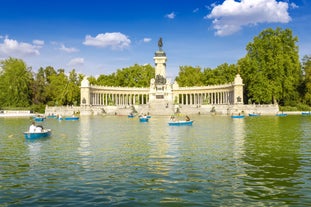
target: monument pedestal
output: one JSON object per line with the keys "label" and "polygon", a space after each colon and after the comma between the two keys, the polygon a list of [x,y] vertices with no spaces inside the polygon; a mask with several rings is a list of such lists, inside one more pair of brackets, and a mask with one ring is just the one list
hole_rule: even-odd
{"label": "monument pedestal", "polygon": [[[173,101],[172,92],[172,87],[169,80],[166,79],[166,63],[167,59],[166,54],[162,49],[163,43],[162,44],[162,39],[161,37],[158,43],[159,49],[159,50],[155,52],[154,60],[155,62],[155,78],[150,80],[150,87],[149,98],[151,105],[152,108],[158,107],[162,109],[166,109],[169,107],[167,106],[172,106]],[[173,109],[170,109],[170,114]]]}

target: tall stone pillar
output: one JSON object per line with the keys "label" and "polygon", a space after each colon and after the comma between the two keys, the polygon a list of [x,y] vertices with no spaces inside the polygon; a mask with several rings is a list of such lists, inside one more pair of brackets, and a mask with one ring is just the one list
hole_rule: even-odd
{"label": "tall stone pillar", "polygon": [[152,100],[166,102],[168,101],[171,102],[172,96],[172,92],[171,88],[170,83],[166,78],[166,64],[167,58],[165,53],[162,49],[163,43],[162,44],[162,39],[161,37],[158,43],[159,49],[159,50],[155,52],[154,60],[155,64],[155,78],[151,80],[150,88],[150,92],[149,92],[151,102]]}
{"label": "tall stone pillar", "polygon": [[243,81],[239,74],[237,74],[234,80],[233,86],[234,88],[234,104],[242,104],[244,103],[243,98],[243,85],[244,87]]}
{"label": "tall stone pillar", "polygon": [[84,78],[81,83],[80,92],[80,97],[81,101],[80,105],[83,106],[89,106],[90,104],[90,85],[88,79],[87,81],[87,77],[84,77]]}
{"label": "tall stone pillar", "polygon": [[155,74],[156,78],[160,76],[164,78],[165,80],[166,78],[166,64],[167,58],[165,53],[162,49],[160,50],[155,52],[154,60],[155,64]]}
{"label": "tall stone pillar", "polygon": [[166,55],[162,48],[163,46],[162,38],[160,38],[158,42],[158,47],[159,47],[158,51],[155,52],[155,58],[154,56],[155,66],[155,73],[156,79],[158,75],[159,76],[164,77],[162,78],[166,79],[166,62],[167,60]]}

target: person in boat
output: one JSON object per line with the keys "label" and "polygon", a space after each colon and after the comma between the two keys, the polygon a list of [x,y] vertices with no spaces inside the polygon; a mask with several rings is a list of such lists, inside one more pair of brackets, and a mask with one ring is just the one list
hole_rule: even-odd
{"label": "person in boat", "polygon": [[29,128],[29,132],[33,133],[34,132],[36,131],[36,127],[35,122],[32,122],[32,123]]}
{"label": "person in boat", "polygon": [[186,121],[190,121],[190,118],[187,114],[185,118]]}
{"label": "person in boat", "polygon": [[37,127],[36,125],[35,132],[42,132],[43,128],[43,126],[42,125],[38,125]]}
{"label": "person in boat", "polygon": [[175,122],[176,120],[175,116],[173,114],[170,118],[170,122],[171,121]]}

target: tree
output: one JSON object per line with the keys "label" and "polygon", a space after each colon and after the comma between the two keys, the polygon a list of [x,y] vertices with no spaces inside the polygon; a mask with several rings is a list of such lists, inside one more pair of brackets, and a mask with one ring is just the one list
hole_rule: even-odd
{"label": "tree", "polygon": [[57,73],[53,67],[51,66],[49,66],[44,69],[45,76],[47,83],[50,83],[50,77],[57,74]]}
{"label": "tree", "polygon": [[270,28],[263,31],[250,42],[246,47],[247,55],[239,61],[239,66],[241,71],[241,75],[246,84],[246,88],[249,98],[258,103],[279,103],[282,105],[291,105],[296,103],[299,99],[298,87],[302,76],[300,68],[298,49],[297,43],[298,39],[297,37],[293,37],[291,29],[282,30],[280,27],[275,30]]}
{"label": "tree", "polygon": [[50,105],[65,105],[66,103],[66,90],[68,82],[67,76],[66,76],[64,72],[59,70],[60,71],[56,74],[51,75],[49,78],[50,83],[47,87],[47,93],[48,93],[51,100],[49,104]]}
{"label": "tree", "polygon": [[212,69],[208,68],[204,69],[203,74],[204,84],[207,85],[213,85],[224,84],[230,82],[232,82],[238,71],[235,65],[233,64],[230,65],[226,63],[225,63],[218,66],[214,69]]}
{"label": "tree", "polygon": [[180,66],[180,68],[178,76],[176,78],[177,83],[178,81],[179,86],[183,87],[187,86],[191,87],[192,86],[202,86],[204,85],[203,80],[203,75],[200,67],[184,66]]}
{"label": "tree", "polygon": [[[47,66],[44,70],[45,87],[44,94],[45,100],[45,104],[50,105],[54,105],[54,92],[52,88],[51,87],[51,79],[53,79],[53,77],[57,75],[57,73],[55,69],[51,66]],[[40,72],[40,69],[39,70]]]}
{"label": "tree", "polygon": [[[97,79],[97,81],[95,78],[95,83],[92,83],[96,85],[111,86],[117,86],[116,84],[116,80],[115,73],[113,73],[109,75],[100,75]],[[90,82],[91,84],[91,81]]]}
{"label": "tree", "polygon": [[43,68],[41,66],[36,74],[34,74],[35,78],[32,85],[32,103],[35,104],[44,104],[46,103],[46,99],[45,92],[47,81],[45,77],[45,73]]}
{"label": "tree", "polygon": [[28,107],[31,103],[31,93],[32,95],[31,87],[33,80],[31,69],[32,68],[28,68],[23,60],[13,58],[9,58],[5,60],[0,62],[0,68],[2,68],[0,75],[0,106],[21,107]]}
{"label": "tree", "polygon": [[304,76],[303,87],[304,88],[303,95],[303,102],[309,105],[311,105],[311,56],[307,56],[307,55],[303,57],[302,62],[302,68]]}
{"label": "tree", "polygon": [[79,77],[74,68],[69,74],[69,78],[67,87],[66,100],[67,104],[70,105],[77,105],[79,102],[80,104],[80,90],[79,85],[80,87],[82,79],[81,75],[79,79]]}
{"label": "tree", "polygon": [[79,87],[82,79],[83,78],[82,76],[77,74],[74,69],[69,73],[69,77],[66,76],[65,71],[64,69],[58,69],[56,74],[51,75],[49,78],[50,83],[47,87],[47,93],[48,93],[50,98],[51,98],[49,105],[75,105],[79,103],[80,103],[80,91]]}
{"label": "tree", "polygon": [[101,75],[97,78],[96,83],[96,84],[100,85],[111,86],[132,87],[148,87],[150,83],[150,79],[155,77],[155,72],[154,68],[150,65],[140,65],[134,64],[136,65],[127,68],[119,69],[118,69],[116,73],[113,73],[109,75]]}

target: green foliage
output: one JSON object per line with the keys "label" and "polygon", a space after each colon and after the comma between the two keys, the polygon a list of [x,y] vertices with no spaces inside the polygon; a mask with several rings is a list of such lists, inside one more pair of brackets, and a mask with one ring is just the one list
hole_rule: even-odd
{"label": "green foliage", "polygon": [[97,86],[98,85],[111,86],[116,86],[116,80],[115,73],[114,73],[110,75],[100,75],[95,82]]}
{"label": "green foliage", "polygon": [[30,108],[30,110],[35,112],[38,113],[44,113],[45,111],[45,105],[40,103],[41,104],[32,105]]}
{"label": "green foliage", "polygon": [[183,87],[188,86],[188,87],[195,86],[203,86],[204,84],[203,79],[203,75],[200,67],[182,66],[180,66],[180,70],[178,75],[176,78],[177,83],[178,81],[179,86]]}
{"label": "green foliage", "polygon": [[94,76],[89,77],[87,78],[90,84],[93,85],[101,85],[103,84],[99,84]]}
{"label": "green foliage", "polygon": [[50,98],[49,104],[62,105],[76,105],[81,102],[80,101],[80,88],[79,88],[81,81],[81,77],[76,74],[75,70],[72,70],[69,75],[69,77],[68,78],[64,72],[64,70],[60,69],[57,73],[50,76],[49,79],[50,83],[48,84],[46,88],[46,92]]}
{"label": "green foliage", "polygon": [[46,77],[45,76],[44,69],[41,67],[38,71],[38,72],[35,76],[35,78],[32,84],[32,103],[36,105],[42,103],[43,103],[46,101],[45,90],[45,86],[47,83]]}
{"label": "green foliage", "polygon": [[279,109],[281,111],[311,111],[311,107],[308,105],[300,103],[296,104],[298,105],[292,106],[280,106]]}
{"label": "green foliage", "polygon": [[39,68],[37,73],[31,72],[31,68],[27,68],[26,64],[22,60],[11,58],[9,58],[0,62],[1,69],[0,74],[0,107],[17,108],[25,107],[38,112],[43,112],[46,104],[53,105],[76,105],[80,103],[80,90],[79,86],[83,77],[80,73],[79,76],[73,69],[69,74],[69,76],[66,75],[64,69],[60,69],[55,71],[53,67],[49,66],[45,68]]}
{"label": "green foliage", "polygon": [[230,65],[226,63],[223,64],[214,69],[209,68],[205,68],[202,73],[200,67],[182,66],[181,65],[179,73],[176,79],[176,80],[180,86],[190,86],[188,87],[194,86],[215,85],[224,84],[233,81],[235,76],[236,75],[238,71],[235,65]]}
{"label": "green foliage", "polygon": [[29,106],[31,103],[31,96],[32,92],[31,90],[32,76],[31,69],[27,67],[23,60],[12,58],[10,58],[0,62],[0,68],[2,68],[0,75],[0,106],[7,106],[16,107]]}
{"label": "green foliage", "polygon": [[232,64],[230,65],[226,63],[224,63],[214,69],[206,68],[203,72],[204,80],[204,84],[207,85],[216,85],[223,84],[231,82],[233,82],[234,78],[238,72],[238,71],[235,65]]}
{"label": "green foliage", "polygon": [[311,105],[311,56],[307,56],[307,55],[303,57],[302,62],[302,68],[304,76],[303,85],[303,87],[301,88],[305,89],[302,91],[303,97],[303,102],[309,105]]}
{"label": "green foliage", "polygon": [[297,43],[298,39],[297,37],[293,37],[292,32],[289,28],[284,30],[278,28],[274,30],[270,28],[263,31],[250,42],[246,47],[247,55],[239,61],[239,66],[245,85],[247,96],[257,103],[272,103],[276,102],[282,105],[293,99],[298,100],[299,98],[298,88],[300,87],[301,78],[302,76],[300,68],[298,49]]}
{"label": "green foliage", "polygon": [[[116,73],[113,73],[109,75],[100,75],[95,82],[97,84],[95,85],[111,86],[132,87],[148,87],[150,83],[150,79],[154,78],[155,74],[154,68],[150,65],[140,65],[134,64],[136,65],[127,68],[119,69],[118,69]],[[90,84],[91,82],[89,78]]]}

